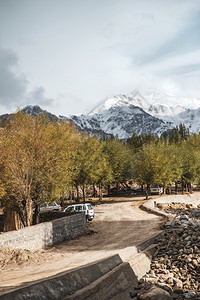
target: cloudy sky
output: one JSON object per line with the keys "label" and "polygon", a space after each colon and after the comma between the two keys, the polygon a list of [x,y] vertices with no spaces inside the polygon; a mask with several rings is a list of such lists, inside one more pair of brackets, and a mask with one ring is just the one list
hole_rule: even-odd
{"label": "cloudy sky", "polygon": [[200,98],[200,0],[194,0],[36,0],[0,0],[0,114],[13,111],[20,107],[31,104],[37,104],[53,113],[63,115],[78,114],[92,107],[103,98],[119,93],[127,93],[137,89],[160,89],[178,95],[183,95]]}

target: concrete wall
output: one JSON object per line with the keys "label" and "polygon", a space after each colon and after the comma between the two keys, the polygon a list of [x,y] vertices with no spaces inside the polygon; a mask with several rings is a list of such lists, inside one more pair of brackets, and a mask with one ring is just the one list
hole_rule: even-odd
{"label": "concrete wall", "polygon": [[47,300],[55,299],[70,300],[74,299],[79,300],[102,300],[111,299],[116,300],[127,299],[131,299],[131,294],[138,281],[128,262],[124,264],[118,254],[114,256],[110,257],[85,266],[84,267],[61,273],[44,280],[37,281],[22,288],[16,289],[8,293],[0,295],[0,300],[21,300],[25,299],[34,300],[42,299]]}
{"label": "concrete wall", "polygon": [[65,240],[69,240],[82,235],[86,233],[86,219],[84,213],[74,215],[65,217],[48,222],[43,223],[29,227],[24,228],[17,231],[12,231],[0,234],[0,248],[4,246],[8,246],[14,248],[33,250],[37,250],[51,246],[51,245],[59,243]]}

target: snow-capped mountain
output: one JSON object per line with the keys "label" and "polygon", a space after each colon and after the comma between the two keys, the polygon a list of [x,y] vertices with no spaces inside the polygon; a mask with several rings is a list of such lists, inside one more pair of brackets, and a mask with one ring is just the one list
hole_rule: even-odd
{"label": "snow-capped mountain", "polygon": [[158,117],[162,117],[175,115],[184,111],[188,109],[195,109],[200,106],[200,99],[186,98],[174,95],[160,91],[155,91],[154,90],[150,91],[143,92],[137,91],[133,91],[132,93],[124,94],[119,94],[111,98],[106,99],[99,105],[87,113],[88,115],[95,114],[114,106],[126,106],[133,105],[142,108],[145,112],[149,113],[154,116]]}
{"label": "snow-capped mountain", "polygon": [[142,134],[153,133],[158,136],[163,132],[182,123],[186,125],[190,130],[190,132],[195,132],[200,130],[200,122],[198,121],[200,113],[200,99],[196,99],[180,97],[158,91],[146,91],[148,92],[133,91],[132,93],[126,94],[120,94],[105,100],[86,114],[78,116],[71,116],[71,118],[81,129],[90,130],[101,130],[107,133],[112,134],[120,139],[125,139],[132,136],[133,132],[137,134]]}
{"label": "snow-capped mountain", "polygon": [[153,133],[159,136],[163,132],[167,130],[172,127],[171,124],[155,117],[147,113],[141,108],[137,106],[131,105],[121,105],[123,104],[120,100],[120,103],[115,103],[118,104],[110,107],[110,108],[102,110],[98,110],[98,113],[91,113],[87,115],[75,116],[71,116],[71,120],[83,130],[92,132],[94,130],[101,130],[109,134],[111,134],[120,139],[126,139],[132,136],[134,131],[137,135],[144,134]]}
{"label": "snow-capped mountain", "polygon": [[[143,98],[147,99],[149,106],[147,106],[143,109],[152,115],[162,119],[166,121],[174,123],[176,125],[178,125],[183,122],[181,113],[188,111],[188,109],[190,109],[194,110],[200,107],[200,99],[198,99],[182,97],[174,95],[160,91],[146,91],[148,92],[143,92]],[[136,94],[138,95],[137,91]]]}
{"label": "snow-capped mountain", "polygon": [[187,129],[188,128],[190,133],[195,133],[200,132],[200,108],[196,108],[198,109],[188,109],[185,111],[177,115],[177,120],[182,120],[182,124],[183,122]]}
{"label": "snow-capped mountain", "polygon": [[[80,116],[74,115],[69,118],[62,116],[58,117],[48,112],[43,110],[38,106],[28,106],[23,109],[24,112],[36,117],[41,113],[45,114],[50,120],[56,121],[65,119],[70,122],[74,123],[80,131],[88,131],[89,134],[97,134],[102,138],[108,137],[112,135],[120,139],[126,139],[132,136],[133,132],[139,135],[151,133],[159,136],[164,132],[182,123],[189,129],[190,133],[200,132],[200,99],[194,99],[179,97],[159,91],[144,92],[138,91],[134,91],[126,95],[124,94],[120,94],[104,100],[87,113]],[[11,116],[8,114],[0,115],[0,126],[3,126],[3,123]]]}

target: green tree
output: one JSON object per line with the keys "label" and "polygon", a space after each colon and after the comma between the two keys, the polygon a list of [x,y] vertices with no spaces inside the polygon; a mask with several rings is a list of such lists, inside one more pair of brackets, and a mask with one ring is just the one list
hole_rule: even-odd
{"label": "green tree", "polygon": [[104,150],[103,143],[99,143],[98,154],[96,158],[95,168],[94,169],[92,174],[91,175],[91,181],[94,185],[98,185],[99,189],[99,200],[102,200],[102,186],[103,186],[112,182],[112,169],[109,163],[103,150]]}
{"label": "green tree", "polygon": [[132,176],[132,151],[126,147],[126,145],[120,141],[116,139],[109,139],[104,142],[104,152],[106,156],[106,158],[112,170],[112,179],[113,183],[116,183],[117,187],[117,193],[118,191],[118,184],[126,182],[126,180],[130,179]]}
{"label": "green tree", "polygon": [[76,154],[74,157],[72,167],[72,183],[76,186],[77,190],[77,195],[79,186],[81,187],[83,195],[83,202],[85,202],[85,189],[87,184],[102,183],[106,173],[104,169],[106,163],[103,157],[101,144],[96,136],[91,137],[86,134],[79,137],[81,138],[77,142],[77,147]]}
{"label": "green tree", "polygon": [[127,145],[132,148],[133,151],[136,152],[142,148],[143,146],[144,145],[152,143],[154,143],[158,142],[158,138],[154,135],[149,133],[150,134],[144,134],[138,135],[135,133],[133,133],[132,137],[128,139],[127,140]]}
{"label": "green tree", "polygon": [[178,154],[179,150],[179,146],[175,144],[170,144],[166,143],[161,140],[157,145],[156,147],[160,162],[162,167],[161,168],[158,183],[163,185],[164,189],[164,193],[165,193],[165,189],[167,185],[172,183],[172,182],[180,180],[182,171],[181,166],[181,159]]}
{"label": "green tree", "polygon": [[160,168],[161,168],[159,159],[158,158],[156,149],[155,144],[150,144],[146,145],[141,149],[134,155],[133,163],[134,167],[134,173],[135,177],[140,185],[146,185],[146,199],[148,199],[149,194],[150,186],[155,183],[159,180]]}
{"label": "green tree", "polygon": [[140,148],[141,150],[142,144],[142,139],[140,135],[138,135],[134,132],[132,136],[132,137],[127,139],[127,145],[128,145],[132,148],[134,152],[137,152]]}
{"label": "green tree", "polygon": [[184,194],[184,184],[185,186],[186,184],[191,192],[191,184],[197,181],[199,181],[200,175],[200,153],[199,149],[190,142],[198,142],[196,141],[195,140],[195,136],[194,138],[190,137],[188,141],[184,141],[181,146],[180,149],[180,154],[182,166],[182,173],[181,177],[182,185],[182,191]]}

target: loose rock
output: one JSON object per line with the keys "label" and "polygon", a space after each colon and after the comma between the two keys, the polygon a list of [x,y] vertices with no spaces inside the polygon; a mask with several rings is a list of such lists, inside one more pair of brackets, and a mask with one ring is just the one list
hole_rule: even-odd
{"label": "loose rock", "polygon": [[172,299],[170,293],[161,287],[155,285],[151,285],[148,289],[143,288],[140,292],[138,296],[138,299],[143,300],[168,300]]}
{"label": "loose rock", "polygon": [[[138,293],[138,299],[165,299],[160,296],[156,298],[139,298],[140,297],[149,297],[159,292],[161,288],[155,285],[160,284],[168,286],[173,290],[172,295],[168,294],[173,298],[165,298],[168,299],[200,299],[200,224],[198,220],[200,217],[200,207],[195,208],[190,204],[169,204],[161,205],[159,202],[159,208],[164,210],[169,213],[177,215],[176,216],[170,226],[169,223],[164,232],[163,236],[156,241],[158,245],[152,259],[151,266],[151,271],[140,280],[144,285],[142,290]],[[152,284],[150,289],[149,286],[150,282]],[[149,288],[145,293],[145,288]]]}

